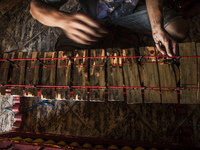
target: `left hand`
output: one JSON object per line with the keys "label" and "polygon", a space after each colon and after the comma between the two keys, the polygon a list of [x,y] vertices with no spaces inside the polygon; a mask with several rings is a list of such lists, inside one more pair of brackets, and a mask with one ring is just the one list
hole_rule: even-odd
{"label": "left hand", "polygon": [[163,29],[157,29],[153,31],[152,30],[152,35],[154,40],[156,44],[157,49],[164,55],[166,55],[166,54],[170,57],[174,56],[176,53],[176,45],[177,45],[175,40]]}

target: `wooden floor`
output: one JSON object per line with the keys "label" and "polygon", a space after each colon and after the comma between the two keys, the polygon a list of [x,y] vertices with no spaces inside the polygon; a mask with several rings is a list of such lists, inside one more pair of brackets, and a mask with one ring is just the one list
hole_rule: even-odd
{"label": "wooden floor", "polygon": [[[62,101],[51,101],[54,105],[53,107],[45,105],[39,106],[28,112],[25,122],[24,130],[43,132],[70,135],[89,136],[122,139],[127,139],[153,141],[174,142],[182,142],[179,138],[181,128],[187,128],[192,129],[192,134],[191,139],[194,144],[200,144],[200,105],[184,105],[176,106],[168,104],[152,104],[128,105],[124,102],[112,102],[98,103],[84,102]],[[0,48],[6,52],[15,51],[31,52],[32,51],[41,51],[42,55],[47,51],[54,51],[57,38],[61,32],[59,29],[46,27],[37,22],[30,16],[29,11],[28,1],[26,1],[7,14],[11,18],[9,23],[5,21],[8,25],[4,30],[0,30]],[[4,111],[4,108],[12,106],[12,97],[8,96],[1,96],[0,99],[0,121],[1,119],[0,130],[2,132],[10,130],[13,122],[13,113],[8,111]],[[188,20],[191,26],[190,35],[186,42],[200,42],[200,14]],[[42,101],[40,98],[24,98],[24,108],[27,108]],[[140,45],[145,46],[152,45],[152,38],[141,36]],[[67,3],[71,3],[62,9],[73,11],[77,10],[78,6],[71,0]],[[179,108],[180,113],[177,113],[175,108]]]}

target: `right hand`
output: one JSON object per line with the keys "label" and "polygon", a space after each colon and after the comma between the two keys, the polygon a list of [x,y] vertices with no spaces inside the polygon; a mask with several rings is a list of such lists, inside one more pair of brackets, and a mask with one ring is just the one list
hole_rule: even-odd
{"label": "right hand", "polygon": [[171,58],[171,57],[176,55],[176,46],[177,44],[175,40],[163,29],[156,29],[154,33],[154,30],[152,29],[153,38],[156,44],[157,49],[164,55],[166,55],[167,54],[169,58],[167,59]]}
{"label": "right hand", "polygon": [[61,20],[60,24],[60,28],[64,30],[65,34],[71,39],[80,44],[89,45],[90,45],[94,42],[95,42],[105,34],[108,33],[99,25],[101,24],[97,21],[84,14],[76,13],[78,14],[67,15],[63,18]]}

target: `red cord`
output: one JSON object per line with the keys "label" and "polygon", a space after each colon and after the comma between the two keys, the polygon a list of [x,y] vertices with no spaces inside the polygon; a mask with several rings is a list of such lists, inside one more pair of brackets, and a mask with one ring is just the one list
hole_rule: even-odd
{"label": "red cord", "polygon": [[26,88],[30,87],[34,87],[31,85],[2,85],[6,87],[12,87],[10,86],[15,87],[28,87]]}
{"label": "red cord", "polygon": [[0,59],[0,61],[6,61],[6,59]]}
{"label": "red cord", "polygon": [[68,67],[72,67],[69,65],[70,66],[66,65],[60,65],[62,66],[57,66],[57,68],[61,68]]}
{"label": "red cord", "polygon": [[105,56],[94,56],[92,57],[71,57],[71,59],[85,59],[98,58],[105,58]]}
{"label": "red cord", "polygon": [[43,66],[43,68],[52,67],[56,67],[56,65],[45,65],[47,66]]}
{"label": "red cord", "polygon": [[[100,58],[104,58],[107,56],[94,56],[92,57],[71,57],[70,59],[87,59]],[[108,56],[108,58],[140,58],[141,56]],[[64,57],[66,58],[39,58],[39,60],[57,60],[68,59],[70,58]],[[183,58],[200,58],[200,56],[181,56],[183,57],[177,56],[173,56],[170,58],[180,58],[178,57]],[[36,60],[36,58],[26,58],[24,59],[7,59],[10,61],[15,61],[30,60]],[[144,58],[150,58],[165,57],[169,57],[166,55],[157,55],[155,56],[142,56]],[[6,61],[6,59],[0,59],[0,61]]]}
{"label": "red cord", "polygon": [[46,87],[53,88],[69,88],[69,86],[61,86],[47,85],[36,85],[36,87],[37,87],[44,88],[42,87],[48,88]]}
{"label": "red cord", "polygon": [[39,68],[39,66],[29,66],[31,67],[27,67],[27,69],[34,68]]}

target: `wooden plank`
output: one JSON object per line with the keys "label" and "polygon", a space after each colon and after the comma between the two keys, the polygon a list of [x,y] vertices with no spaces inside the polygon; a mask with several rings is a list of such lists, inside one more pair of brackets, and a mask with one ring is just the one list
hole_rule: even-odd
{"label": "wooden plank", "polygon": [[[0,64],[0,72],[1,76],[0,80],[0,84],[7,84],[8,79],[9,75],[9,72],[10,62],[5,61],[1,61]],[[0,58],[6,59],[10,59],[11,58],[11,54],[9,53],[6,53],[2,54]],[[7,88],[3,87],[0,87],[0,95],[5,95],[5,89]]]}
{"label": "wooden plank", "polygon": [[[56,85],[70,86],[71,72],[71,61],[67,59],[60,59],[62,60],[58,60],[57,67],[57,74]],[[69,101],[70,97],[70,89],[66,88],[57,88],[56,91],[56,99],[60,100],[64,100],[68,99]],[[58,56],[58,58],[67,58],[72,56],[72,52],[70,51],[59,51]]]}
{"label": "wooden plank", "polygon": [[[44,60],[43,62],[44,64],[42,70],[42,85],[55,85],[56,68],[56,60],[48,59],[49,60]],[[55,88],[42,88],[41,93],[41,99],[49,99],[47,100],[55,99]],[[45,52],[44,54],[44,58],[56,58],[57,56],[57,52]]]}
{"label": "wooden plank", "polygon": [[[124,76],[125,86],[132,87],[141,87],[141,82],[140,77],[139,70],[137,62],[138,61],[134,58],[123,58],[123,72]],[[140,89],[126,89],[126,95],[127,103],[130,104],[142,103],[143,102],[142,98],[142,94]],[[134,48],[129,48],[131,49],[123,49],[123,56],[135,56],[135,52]]]}
{"label": "wooden plank", "polygon": [[[107,72],[108,86],[123,86],[123,82],[122,65],[122,58],[109,58],[107,64]],[[123,89],[108,89],[108,101],[122,101],[124,100],[123,93]],[[118,48],[110,48],[108,49],[107,50],[107,56],[121,56],[122,54],[122,50]]]}
{"label": "wooden plank", "polygon": [[[27,86],[28,85],[37,85],[39,84],[40,70],[40,62],[37,60],[30,60],[28,61],[27,61],[26,78],[25,82]],[[25,88],[25,96],[30,97],[32,97],[37,96],[37,92],[38,92],[37,88]],[[41,56],[41,52],[30,52],[29,57],[30,58],[40,58]]]}
{"label": "wooden plank", "polygon": [[[198,88],[200,88],[200,58],[197,59],[198,63],[198,70],[197,68],[198,72],[197,76],[198,78]],[[200,43],[198,43],[196,44],[197,52],[197,56],[200,56]],[[200,89],[198,89],[197,92],[197,102],[199,105],[200,101]]]}
{"label": "wooden plank", "polygon": [[[105,58],[93,58],[95,59],[90,59],[90,85],[93,86],[105,86]],[[90,89],[90,101],[104,102],[105,100],[105,89]],[[105,56],[105,50],[103,49],[91,49],[90,54],[91,57],[100,56]]]}
{"label": "wooden plank", "polygon": [[[197,59],[195,58],[181,58],[180,61],[180,78],[181,78],[180,82],[180,86],[193,87],[197,87],[198,82],[197,79]],[[180,103],[185,104],[196,104],[197,102],[197,89],[186,89],[180,91]],[[179,48],[180,56],[196,56],[197,54],[195,42],[190,42],[192,43],[181,43],[179,44]]]}
{"label": "wooden plank", "polygon": [[[1,75],[0,82],[2,84],[7,84],[9,70],[10,64],[11,63],[7,61],[3,61],[1,62],[0,63],[0,67],[1,65],[0,71]],[[11,54],[9,53],[4,53],[2,58],[5,59],[10,59],[11,58]]]}
{"label": "wooden plank", "polygon": [[[25,83],[25,75],[26,61],[24,60],[20,60],[22,61],[15,61],[12,63],[17,64],[13,66],[13,70],[12,83],[14,85],[24,85]],[[11,90],[11,95],[22,96],[23,96],[23,88],[17,87],[12,87]],[[18,52],[16,53],[14,58],[19,59],[25,59],[27,54],[27,52]]]}
{"label": "wooden plank", "polygon": [[[143,77],[144,81],[143,85],[147,87],[159,87],[159,83],[158,68],[156,62],[157,62],[157,58],[144,58],[141,60],[143,71]],[[160,92],[160,90],[144,90],[144,102],[147,103],[161,103]],[[155,48],[153,47],[141,47],[140,50],[140,54],[143,56],[154,56],[156,55]]]}
{"label": "wooden plank", "polygon": [[[178,69],[176,65],[173,63],[164,63],[165,60],[164,60],[162,56],[161,59],[159,57],[158,60],[158,67],[159,71],[160,85],[162,87],[177,87],[177,81],[178,83],[177,75],[179,72],[175,71]],[[178,103],[178,95],[177,91],[169,89],[161,89],[162,104],[163,103]],[[156,50],[156,54],[158,55],[162,55],[157,49]]]}
{"label": "wooden plank", "polygon": [[[87,86],[88,76],[88,59],[74,59],[73,74],[73,85],[76,86]],[[84,101],[88,100],[88,98],[87,89],[83,89],[77,88],[75,89],[73,89],[73,99],[76,100]],[[76,57],[87,57],[88,55],[88,50],[75,50],[74,55]]]}

